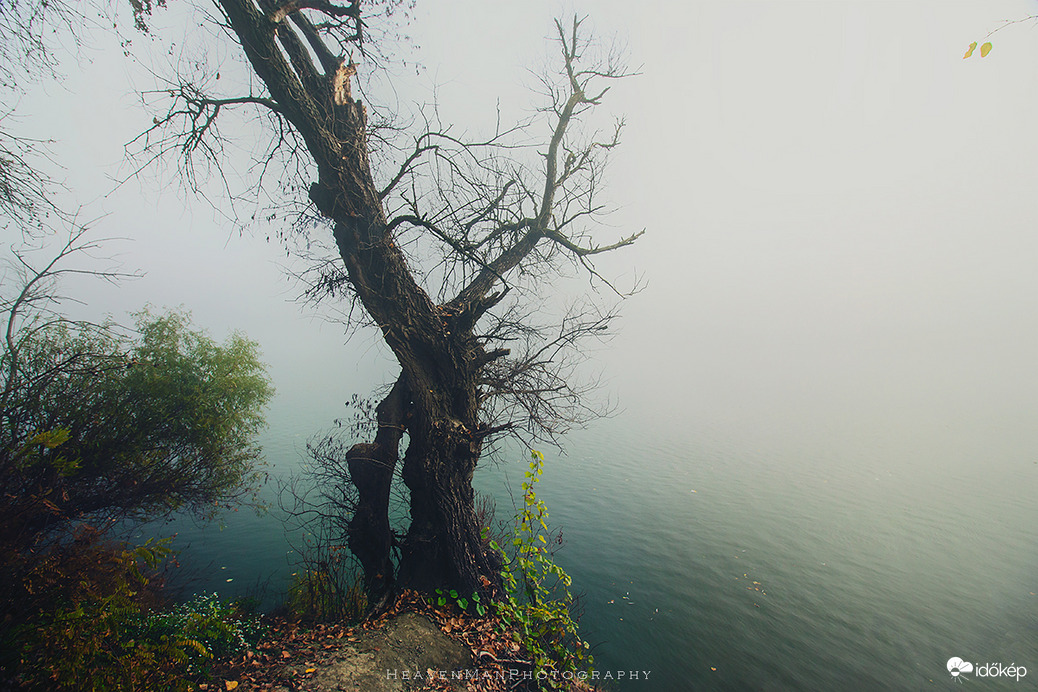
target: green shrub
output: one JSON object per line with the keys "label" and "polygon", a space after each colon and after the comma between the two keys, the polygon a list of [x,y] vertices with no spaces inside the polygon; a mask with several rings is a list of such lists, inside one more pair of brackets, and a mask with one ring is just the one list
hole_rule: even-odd
{"label": "green shrub", "polygon": [[155,568],[170,551],[165,541],[132,549],[119,549],[97,543],[89,533],[73,545],[52,549],[52,559],[43,561],[28,577],[25,584],[26,593],[39,603],[47,603],[47,595],[53,599],[44,607],[40,607],[20,625],[8,633],[9,644],[19,652],[17,670],[19,682],[31,689],[62,689],[106,692],[160,689],[185,690],[191,687],[182,672],[192,656],[203,656],[208,653],[200,643],[183,636],[140,637],[143,595],[149,582],[144,570]]}
{"label": "green shrub", "polygon": [[139,522],[184,511],[209,519],[230,501],[251,495],[261,486],[260,451],[255,439],[264,422],[260,412],[273,393],[254,342],[234,333],[222,345],[192,327],[188,314],[176,312],[156,316],[145,311],[137,314],[137,338],[127,338],[110,325],[80,325],[33,314],[18,322],[12,308],[6,312],[9,330],[20,326],[0,343],[0,514],[0,551],[33,557],[41,546],[63,541],[84,522],[102,530],[121,521]]}
{"label": "green shrub", "polygon": [[543,472],[544,455],[535,450],[523,483],[523,505],[516,517],[515,527],[509,551],[504,550],[495,540],[490,542],[491,547],[499,551],[505,564],[502,573],[505,595],[494,604],[504,629],[513,631],[531,659],[537,674],[545,673],[544,682],[553,687],[564,682],[549,672],[575,672],[586,669],[594,662],[588,644],[579,636],[572,610],[574,598],[569,589],[572,579],[563,569],[554,563],[549,546],[552,542],[547,524],[548,512],[545,503],[537,497],[534,488]]}
{"label": "green shrub", "polygon": [[257,616],[246,614],[241,607],[222,602],[214,595],[199,596],[169,610],[158,610],[149,576],[171,552],[166,540],[132,549],[101,543],[98,534],[84,530],[73,543],[53,547],[26,579],[23,589],[34,606],[20,613],[21,624],[5,634],[1,643],[17,653],[12,670],[25,688],[45,690],[61,689],[100,692],[149,692],[153,690],[195,690],[195,681],[207,677],[213,660],[231,656],[255,644],[263,632]]}
{"label": "green shrub", "polygon": [[226,658],[254,647],[266,630],[258,616],[248,614],[237,603],[220,601],[217,593],[206,595],[198,595],[188,602],[180,604],[168,611],[150,613],[141,618],[135,637],[142,641],[160,642],[165,639],[190,641],[200,646],[191,646],[188,652],[188,673],[206,672],[210,660]]}

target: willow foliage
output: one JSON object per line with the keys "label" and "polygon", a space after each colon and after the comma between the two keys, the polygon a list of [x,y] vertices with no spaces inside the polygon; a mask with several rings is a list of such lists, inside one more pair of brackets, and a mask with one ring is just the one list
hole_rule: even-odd
{"label": "willow foliage", "polygon": [[181,509],[208,516],[222,503],[247,493],[258,485],[260,450],[254,438],[263,425],[262,409],[272,392],[255,343],[236,333],[221,344],[191,327],[188,315],[177,311],[158,316],[147,311],[137,314],[137,336],[122,337],[111,326],[79,325],[65,321],[30,321],[21,327],[0,361],[4,405],[0,409],[0,490],[9,500],[0,511],[0,539],[9,547],[25,547],[72,523],[87,521],[99,526],[116,519],[143,520]]}

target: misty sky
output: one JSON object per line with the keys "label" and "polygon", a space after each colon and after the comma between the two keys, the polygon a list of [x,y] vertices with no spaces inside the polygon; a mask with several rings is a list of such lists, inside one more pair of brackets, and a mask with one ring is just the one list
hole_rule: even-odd
{"label": "misty sky", "polygon": [[[465,2],[421,2],[407,31],[417,49],[393,83],[399,103],[430,102],[435,87],[442,118],[474,133],[492,128],[498,98],[504,115],[530,115],[537,104],[529,88],[550,51],[551,18],[586,12],[601,38],[618,37],[641,75],[612,87],[605,106],[628,121],[623,145],[608,174],[607,197],[617,208],[599,237],[603,242],[645,228],[638,244],[600,262],[603,270],[623,283],[638,273],[648,286],[627,303],[619,336],[595,356],[607,380],[607,392],[632,414],[672,421],[697,417],[809,427],[827,416],[869,428],[896,425],[906,412],[930,408],[937,429],[967,415],[986,436],[1016,420],[1023,426],[1038,402],[1038,270],[1038,25],[1021,22],[990,36],[995,48],[986,58],[961,59],[968,45],[1010,20],[1038,13],[1036,2],[651,2]],[[239,328],[261,342],[283,396],[301,396],[326,382],[312,364],[326,362],[343,384],[332,403],[391,378],[378,341],[366,334],[342,348],[340,331],[290,302],[297,290],[283,275],[284,250],[260,227],[243,237],[208,205],[179,190],[172,173],[147,175],[112,192],[113,179],[126,173],[122,145],[150,123],[129,81],[146,88],[148,80],[103,33],[64,67],[66,79],[33,91],[18,105],[26,129],[55,140],[53,153],[98,235],[132,238],[113,247],[126,267],[147,275],[120,287],[78,287],[94,311],[121,315],[144,304],[184,305],[216,335]]]}

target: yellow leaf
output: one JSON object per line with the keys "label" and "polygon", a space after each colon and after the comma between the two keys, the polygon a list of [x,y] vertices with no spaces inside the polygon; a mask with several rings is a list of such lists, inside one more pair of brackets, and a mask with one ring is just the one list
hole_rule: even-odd
{"label": "yellow leaf", "polygon": [[225,680],[225,688],[227,691],[234,690],[239,686],[239,682],[235,681]]}
{"label": "yellow leaf", "polygon": [[977,46],[977,42],[972,42],[969,47],[966,53],[964,54],[963,59],[970,58],[973,52]]}
{"label": "yellow leaf", "polygon": [[981,47],[980,53],[982,58],[987,56],[987,54],[992,50],[992,44],[989,42],[985,42]]}
{"label": "yellow leaf", "polygon": [[305,671],[306,674],[308,674],[316,672],[317,669],[315,668],[307,668]]}

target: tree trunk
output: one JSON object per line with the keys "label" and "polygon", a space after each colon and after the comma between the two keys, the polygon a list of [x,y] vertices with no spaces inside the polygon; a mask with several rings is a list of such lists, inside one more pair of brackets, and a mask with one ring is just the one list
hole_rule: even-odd
{"label": "tree trunk", "polygon": [[487,594],[500,584],[500,558],[488,548],[475,510],[474,493],[471,482],[481,446],[476,437],[464,425],[452,421],[435,423],[430,435],[412,438],[404,461],[403,478],[411,494],[411,524],[403,545],[399,577],[401,585],[420,590],[426,590],[445,585],[467,595],[476,592]]}
{"label": "tree trunk", "polygon": [[392,586],[394,569],[391,557],[393,538],[389,520],[389,502],[391,485],[399,453],[399,443],[404,430],[409,400],[408,390],[401,375],[387,397],[375,408],[378,428],[374,442],[354,444],[346,455],[351,481],[358,491],[357,507],[349,523],[349,547],[361,563],[365,573],[366,587],[373,601],[380,599]]}
{"label": "tree trunk", "polygon": [[[252,66],[268,88],[277,112],[297,129],[317,167],[318,180],[310,186],[310,199],[322,214],[334,222],[333,235],[353,289],[403,369],[394,391],[378,406],[379,430],[374,443],[355,445],[348,454],[348,467],[359,494],[359,504],[350,524],[350,546],[362,562],[369,587],[383,591],[390,585],[392,536],[388,522],[388,495],[404,428],[410,437],[403,470],[404,481],[411,493],[411,525],[402,547],[399,575],[400,586],[424,589],[447,586],[467,593],[492,591],[500,581],[498,559],[483,546],[471,482],[486,430],[479,423],[478,371],[491,360],[471,331],[479,317],[502,298],[503,292],[487,296],[495,281],[522,259],[541,235],[532,229],[526,230],[524,240],[478,272],[477,278],[448,306],[437,306],[416,280],[400,247],[395,243],[369,163],[366,107],[350,95],[349,80],[355,66],[332,54],[313,25],[290,3],[280,5],[250,0],[219,0]],[[312,59],[317,56],[323,75]],[[317,9],[326,13],[334,5]]]}

